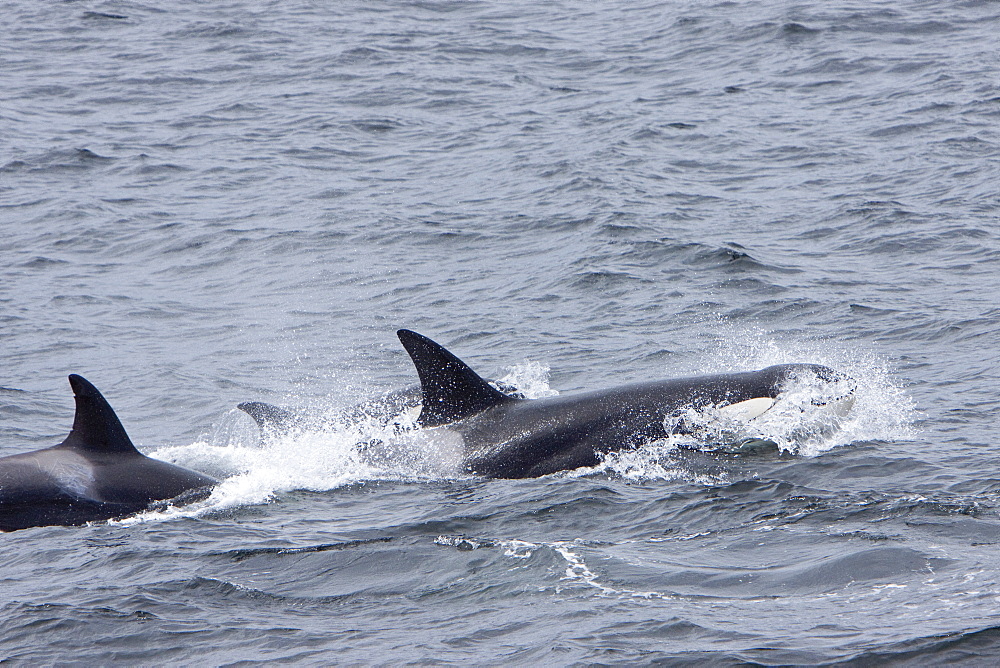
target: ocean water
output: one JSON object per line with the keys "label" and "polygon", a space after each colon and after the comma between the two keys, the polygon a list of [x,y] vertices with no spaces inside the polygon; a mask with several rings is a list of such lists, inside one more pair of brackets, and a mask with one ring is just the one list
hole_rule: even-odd
{"label": "ocean water", "polygon": [[[13,0],[2,7],[0,85],[0,456],[50,446],[69,432],[74,406],[65,375],[79,372],[102,390],[143,452],[224,478],[207,501],[114,522],[0,533],[0,659],[16,664],[496,664],[990,664],[1000,660],[1000,457],[996,442],[1000,356],[1000,57],[1000,5],[994,2],[478,2],[474,1],[169,3]],[[437,470],[415,453],[373,465],[356,446],[372,425],[337,423],[336,410],[417,381],[394,331],[402,326],[433,337],[489,377],[505,378],[533,397],[783,362],[818,362],[844,370],[859,382],[855,404],[842,420],[790,411],[748,428],[782,447],[750,454],[719,451],[710,432],[695,444],[670,440],[613,456],[598,467],[528,480],[486,480]],[[236,403],[256,399],[314,412],[323,427],[264,442]]]}

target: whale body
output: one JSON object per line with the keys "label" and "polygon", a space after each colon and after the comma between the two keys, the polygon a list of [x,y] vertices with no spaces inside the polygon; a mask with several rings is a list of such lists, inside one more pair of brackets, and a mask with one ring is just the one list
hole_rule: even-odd
{"label": "whale body", "polygon": [[200,473],[145,456],[135,448],[114,411],[98,390],[80,375],[70,375],[69,380],[75,396],[76,410],[72,430],[63,442],[50,448],[0,458],[0,532],[49,525],[78,525],[88,522],[122,518],[150,508],[154,503],[173,499],[191,501],[200,495],[205,496],[218,481]]}
{"label": "whale body", "polygon": [[[370,423],[377,429],[384,429],[404,414],[420,408],[422,399],[422,388],[418,385],[391,391],[330,415],[323,413],[301,409],[291,409],[260,401],[249,401],[238,404],[237,408],[250,416],[259,428],[262,441],[283,437],[294,431],[320,431],[332,425],[349,425],[364,422]],[[517,388],[504,382],[486,379],[488,383],[506,395],[524,398]]]}
{"label": "whale body", "polygon": [[829,367],[813,364],[784,364],[753,371],[632,384],[607,390],[572,395],[526,400],[499,392],[461,360],[431,339],[403,328],[396,333],[415,365],[421,384],[421,411],[416,423],[427,432],[443,431],[440,441],[461,452],[461,468],[467,473],[494,478],[528,478],[599,464],[606,454],[632,448],[669,436],[671,420],[681,410],[717,406],[737,417],[752,418],[769,409],[790,379],[809,373],[828,384],[850,379]]}

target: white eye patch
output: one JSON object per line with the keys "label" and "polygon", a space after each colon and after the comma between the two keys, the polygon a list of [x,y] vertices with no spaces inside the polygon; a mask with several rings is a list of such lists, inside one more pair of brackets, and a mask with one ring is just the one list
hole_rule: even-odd
{"label": "white eye patch", "polygon": [[761,415],[769,409],[775,404],[775,400],[768,397],[760,397],[729,405],[719,408],[718,411],[721,415],[727,418],[740,421],[749,421]]}

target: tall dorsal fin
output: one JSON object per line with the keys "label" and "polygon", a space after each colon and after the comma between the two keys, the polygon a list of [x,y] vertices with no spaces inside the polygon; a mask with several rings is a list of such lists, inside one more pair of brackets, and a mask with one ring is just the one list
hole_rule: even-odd
{"label": "tall dorsal fin", "polygon": [[89,382],[79,375],[71,374],[68,378],[75,395],[76,409],[73,427],[70,433],[61,445],[67,447],[93,452],[128,454],[140,454],[131,441],[115,412],[98,390]]}
{"label": "tall dorsal fin", "polygon": [[497,405],[517,400],[498,391],[463,362],[444,348],[430,339],[409,330],[401,329],[396,333],[415,365],[421,384],[423,406],[418,421],[421,426],[432,427],[460,420]]}

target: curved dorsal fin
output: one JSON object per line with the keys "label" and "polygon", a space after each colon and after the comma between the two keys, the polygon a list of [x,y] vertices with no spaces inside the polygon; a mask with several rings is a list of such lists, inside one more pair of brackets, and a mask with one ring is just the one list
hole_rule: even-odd
{"label": "curved dorsal fin", "polygon": [[75,395],[76,409],[73,427],[70,433],[61,445],[67,447],[93,452],[128,454],[140,454],[131,441],[113,409],[97,389],[89,382],[79,375],[71,374],[68,378]]}
{"label": "curved dorsal fin", "polygon": [[237,405],[237,408],[248,414],[256,423],[262,432],[272,434],[287,431],[294,427],[297,418],[292,412],[277,406],[263,402],[244,402]]}
{"label": "curved dorsal fin", "polygon": [[401,329],[396,334],[413,361],[420,379],[423,405],[417,422],[422,426],[431,427],[445,424],[466,418],[494,406],[517,400],[498,391],[463,362],[444,348],[430,339],[409,330]]}

